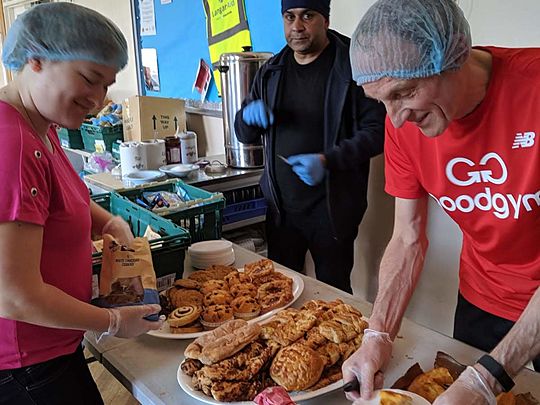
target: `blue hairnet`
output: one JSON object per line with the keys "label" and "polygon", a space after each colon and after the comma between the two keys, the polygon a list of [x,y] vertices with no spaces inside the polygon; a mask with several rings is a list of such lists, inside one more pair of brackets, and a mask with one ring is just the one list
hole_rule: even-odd
{"label": "blue hairnet", "polygon": [[123,35],[116,25],[99,13],[88,8],[70,3],[58,2],[60,3],[48,3],[34,6],[22,14],[15,20],[6,37],[3,49],[3,64],[12,70],[21,70],[30,58],[39,58],[54,61],[64,61],[83,60],[114,67],[120,70],[127,64],[127,43]]}
{"label": "blue hairnet", "polygon": [[350,49],[353,78],[359,85],[379,80],[384,77],[407,79],[427,77],[439,74],[446,70],[458,68],[464,63],[471,49],[471,38],[469,26],[461,10],[454,0],[379,0],[369,9],[359,23],[353,35]]}

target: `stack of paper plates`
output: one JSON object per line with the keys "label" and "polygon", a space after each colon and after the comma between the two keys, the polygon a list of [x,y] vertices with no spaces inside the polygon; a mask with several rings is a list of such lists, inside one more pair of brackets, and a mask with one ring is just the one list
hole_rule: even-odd
{"label": "stack of paper plates", "polygon": [[205,241],[192,244],[188,249],[188,253],[191,259],[191,263],[194,268],[204,269],[213,265],[229,265],[235,262],[235,258],[234,251],[232,247],[232,242],[221,240],[213,240],[209,241]]}

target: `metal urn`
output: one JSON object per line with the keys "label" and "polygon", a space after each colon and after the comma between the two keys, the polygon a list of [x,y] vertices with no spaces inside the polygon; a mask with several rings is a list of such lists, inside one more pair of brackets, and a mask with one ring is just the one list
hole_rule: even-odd
{"label": "metal urn", "polygon": [[249,93],[251,85],[257,71],[273,54],[268,52],[252,52],[250,47],[246,47],[244,52],[222,54],[219,61],[219,66],[221,81],[223,121],[224,129],[226,161],[229,166],[237,168],[259,168],[264,166],[264,155],[262,138],[255,143],[247,144],[239,142],[236,136],[234,126],[235,115],[241,107],[242,102]]}

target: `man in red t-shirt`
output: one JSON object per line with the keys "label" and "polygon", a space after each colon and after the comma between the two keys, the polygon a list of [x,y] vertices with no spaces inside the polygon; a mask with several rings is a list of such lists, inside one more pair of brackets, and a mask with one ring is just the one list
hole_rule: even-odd
{"label": "man in red t-shirt", "polygon": [[[428,244],[426,230],[428,198],[434,198],[459,226],[463,233],[463,243],[460,261],[460,282],[453,337],[491,353],[466,370],[452,386],[436,400],[434,404],[491,404],[499,392],[509,390],[513,384],[511,379],[529,360],[540,371],[540,175],[540,49],[471,48],[469,25],[454,0],[379,0],[366,13],[353,36],[351,48],[351,60],[354,78],[369,97],[382,101],[387,109],[385,148],[386,174],[386,191],[396,197],[394,233],[381,262],[378,293],[362,346],[343,366],[344,380],[359,379],[361,398],[369,398],[374,387],[382,384],[382,372],[391,355],[393,341],[422,270]],[[347,396],[351,399],[360,398],[360,393],[355,392]]]}

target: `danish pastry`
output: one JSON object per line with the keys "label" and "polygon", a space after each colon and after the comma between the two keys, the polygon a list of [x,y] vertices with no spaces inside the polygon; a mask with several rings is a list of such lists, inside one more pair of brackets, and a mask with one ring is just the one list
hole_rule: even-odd
{"label": "danish pastry", "polygon": [[274,271],[274,264],[271,260],[267,259],[261,259],[261,260],[244,265],[244,272],[253,278],[257,278],[267,276]]}
{"label": "danish pastry", "polygon": [[169,326],[171,333],[176,334],[198,333],[203,331],[203,327],[201,323],[199,322],[194,322],[194,323],[179,327],[173,327],[169,325]]}
{"label": "danish pastry", "polygon": [[263,298],[268,295],[279,293],[283,293],[292,292],[292,282],[290,283],[284,280],[276,280],[261,285],[258,289],[258,297]]}
{"label": "danish pastry", "polygon": [[224,277],[224,280],[228,283],[229,287],[233,287],[231,286],[238,284],[250,283],[250,285],[253,281],[252,277],[248,275],[243,272],[241,272],[235,271],[237,272],[232,272],[228,274]]}
{"label": "danish pastry", "polygon": [[343,324],[333,319],[331,320],[322,322],[319,326],[319,333],[329,340],[337,344],[341,343],[348,342],[358,335],[352,326]]}
{"label": "danish pastry", "polygon": [[186,305],[177,308],[172,311],[169,315],[167,319],[169,326],[174,328],[184,326],[189,324],[193,322],[198,319],[202,311],[201,307],[194,305]]}
{"label": "danish pastry", "polygon": [[252,401],[259,391],[261,387],[261,382],[257,380],[251,381],[220,381],[212,384],[210,390],[211,394],[216,401],[223,402]]}
{"label": "danish pastry", "polygon": [[203,365],[199,360],[186,358],[181,364],[181,368],[183,372],[187,375],[191,377],[195,374],[196,371],[200,370],[203,366]]}
{"label": "danish pastry", "polygon": [[515,396],[513,393],[509,392],[499,394],[496,398],[497,400],[497,405],[517,405],[517,401]]}
{"label": "danish pastry", "polygon": [[418,394],[430,402],[434,402],[436,398],[444,392],[447,387],[452,384],[454,380],[447,369],[443,367],[439,367],[417,376],[409,386],[408,391]]}
{"label": "danish pastry", "polygon": [[293,300],[293,295],[289,292],[281,293],[269,294],[258,300],[261,306],[261,312],[265,313],[269,312],[273,310],[284,306]]}
{"label": "danish pastry", "polygon": [[314,350],[306,346],[299,344],[294,344],[283,348],[278,352],[271,365],[270,370],[270,375],[275,382],[282,386],[288,391],[299,391],[304,390],[315,384],[321,376],[324,368],[325,362],[321,355]]}
{"label": "danish pastry", "polygon": [[325,369],[321,377],[317,383],[309,388],[308,391],[313,391],[327,386],[333,383],[342,379],[342,374],[341,367],[337,364],[333,366]]}
{"label": "danish pastry", "polygon": [[385,390],[381,390],[379,395],[380,397],[380,405],[412,405],[412,399],[410,396],[395,392]]}
{"label": "danish pastry", "polygon": [[260,286],[263,284],[274,281],[284,281],[291,284],[291,286],[293,282],[292,278],[288,277],[281,273],[277,271],[274,271],[269,274],[265,276],[258,277],[254,277],[254,281],[253,282],[256,286]]}

